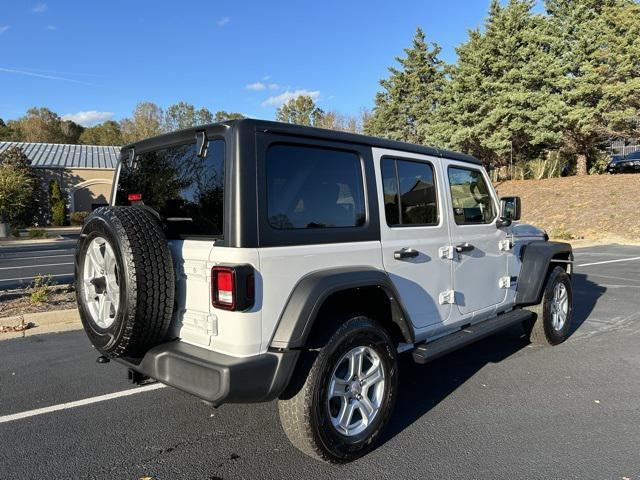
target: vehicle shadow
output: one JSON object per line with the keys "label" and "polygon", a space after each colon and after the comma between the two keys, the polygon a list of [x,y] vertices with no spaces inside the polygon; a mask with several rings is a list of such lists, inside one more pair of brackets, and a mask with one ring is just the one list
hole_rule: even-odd
{"label": "vehicle shadow", "polygon": [[514,328],[494,335],[467,347],[440,358],[426,365],[420,365],[413,362],[410,354],[402,355],[399,360],[399,377],[398,394],[395,409],[388,426],[379,443],[385,443],[407,428],[437,405],[477,373],[486,364],[499,362],[518,352],[529,344],[521,328]]}
{"label": "vehicle shadow", "polygon": [[[521,326],[516,326],[424,365],[414,363],[410,354],[401,355],[399,360],[400,376],[398,395],[395,410],[380,443],[385,443],[401,432],[431,410],[472,377],[487,364],[500,362],[517,353],[530,344]],[[573,325],[570,335],[574,334],[585,322],[593,310],[599,298],[607,289],[591,281],[583,274],[573,274],[574,310]]]}
{"label": "vehicle shadow", "polygon": [[573,306],[574,304],[572,327],[569,336],[573,335],[588,318],[595,307],[599,299],[607,290],[607,288],[589,280],[588,276],[582,273],[575,273],[572,275],[573,297]]}

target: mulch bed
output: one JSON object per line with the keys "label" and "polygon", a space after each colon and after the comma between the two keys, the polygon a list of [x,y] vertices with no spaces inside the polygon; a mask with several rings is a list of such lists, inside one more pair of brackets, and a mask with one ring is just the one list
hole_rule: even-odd
{"label": "mulch bed", "polygon": [[36,303],[32,303],[30,299],[30,289],[17,290],[0,293],[0,318],[12,317],[30,313],[35,313],[56,310],[71,309],[76,307],[76,303],[75,292],[72,286],[59,286],[52,287],[47,299],[41,302]]}

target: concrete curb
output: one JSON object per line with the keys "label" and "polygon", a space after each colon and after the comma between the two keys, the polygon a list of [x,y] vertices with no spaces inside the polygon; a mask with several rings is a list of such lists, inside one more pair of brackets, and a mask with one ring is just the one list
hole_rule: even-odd
{"label": "concrete curb", "polygon": [[32,323],[36,326],[23,331],[15,332],[0,333],[0,341],[5,340],[25,337],[47,333],[67,331],[81,329],[82,325],[80,319],[78,309],[68,309],[34,313],[28,313],[23,315],[0,318],[0,326],[14,326],[24,322],[25,324]]}

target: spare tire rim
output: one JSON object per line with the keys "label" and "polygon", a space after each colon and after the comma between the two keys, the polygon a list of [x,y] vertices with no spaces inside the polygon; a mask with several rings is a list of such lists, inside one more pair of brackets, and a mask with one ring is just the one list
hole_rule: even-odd
{"label": "spare tire rim", "polygon": [[341,357],[333,371],[329,380],[327,403],[332,424],[339,433],[349,437],[360,434],[369,426],[379,413],[383,402],[385,387],[385,377],[383,364],[379,355],[373,348],[366,346],[360,346],[350,350]]}
{"label": "spare tire rim", "polygon": [[569,305],[568,292],[566,286],[562,283],[557,283],[554,288],[553,298],[551,302],[551,316],[552,328],[557,331],[561,331],[566,322],[568,315]]}
{"label": "spare tire rim", "polygon": [[86,252],[83,271],[84,299],[92,321],[100,328],[107,329],[112,325],[118,312],[120,293],[118,271],[116,257],[110,244],[103,237],[96,237],[90,243]]}

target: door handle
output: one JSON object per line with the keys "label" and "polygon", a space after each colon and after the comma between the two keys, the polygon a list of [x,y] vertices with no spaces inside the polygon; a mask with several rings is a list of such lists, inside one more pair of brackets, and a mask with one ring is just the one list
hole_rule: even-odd
{"label": "door handle", "polygon": [[419,256],[419,252],[418,251],[411,248],[403,248],[394,252],[394,259],[399,260],[401,260],[409,258],[414,258]]}
{"label": "door handle", "polygon": [[468,252],[474,250],[474,246],[466,242],[465,243],[457,245],[455,248],[457,253],[461,253]]}

